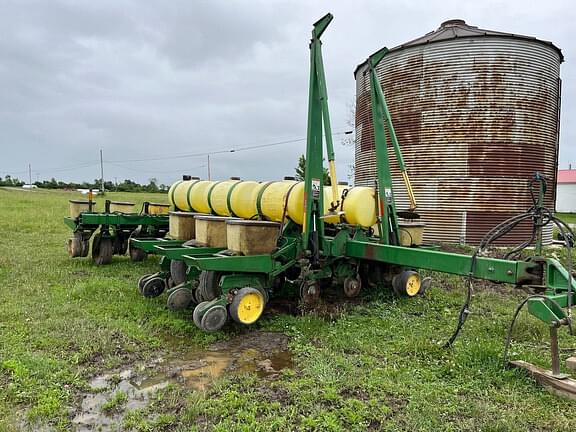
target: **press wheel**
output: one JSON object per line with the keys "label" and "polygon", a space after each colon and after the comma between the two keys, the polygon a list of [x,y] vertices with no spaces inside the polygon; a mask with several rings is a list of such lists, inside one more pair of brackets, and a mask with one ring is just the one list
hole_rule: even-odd
{"label": "press wheel", "polygon": [[156,297],[162,294],[166,288],[166,280],[156,275],[154,275],[146,279],[143,283],[141,292],[144,297]]}
{"label": "press wheel", "polygon": [[157,275],[156,273],[152,274],[147,274],[140,277],[138,281],[138,288],[141,294],[145,281],[148,279]]}
{"label": "press wheel", "polygon": [[[137,248],[133,247],[130,241],[128,239],[128,250],[131,261],[135,262],[139,262],[143,261],[147,258],[147,254],[144,250]],[[138,227],[131,233],[129,239],[139,237],[142,228]]]}
{"label": "press wheel", "polygon": [[193,320],[195,324],[198,328],[201,328],[201,323],[202,315],[204,311],[204,308],[210,303],[207,301],[205,301],[200,303],[194,308],[193,315]]}
{"label": "press wheel", "polygon": [[228,313],[225,307],[220,305],[216,305],[209,308],[203,315],[200,322],[200,328],[207,332],[214,332],[220,330],[224,326],[226,322],[228,317]]}
{"label": "press wheel", "polygon": [[111,263],[113,254],[113,243],[111,237],[105,237],[101,234],[97,234],[94,238],[92,244],[92,256],[93,262],[97,265],[103,265]]}

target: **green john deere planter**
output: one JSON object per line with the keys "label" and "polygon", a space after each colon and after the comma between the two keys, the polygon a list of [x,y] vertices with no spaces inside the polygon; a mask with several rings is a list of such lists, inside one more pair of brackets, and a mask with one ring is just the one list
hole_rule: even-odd
{"label": "green john deere planter", "polygon": [[132,247],[129,243],[130,239],[154,238],[161,241],[168,231],[169,224],[167,212],[168,205],[145,202],[141,213],[133,213],[133,203],[117,202],[106,200],[104,212],[93,212],[94,204],[91,197],[86,201],[70,200],[70,216],[64,218],[64,223],[72,229],[74,235],[67,240],[67,251],[71,258],[88,256],[90,245],[90,239],[92,239],[92,258],[95,264],[100,265],[110,264],[113,255],[125,255],[128,251],[132,261],[142,261],[148,256],[144,249]]}
{"label": "green john deere planter", "polygon": [[[468,280],[469,289],[458,319],[456,330],[446,345],[451,345],[468,317],[474,279],[481,279],[510,284],[533,292],[519,307],[527,306],[529,313],[548,324],[551,330],[552,371],[538,371],[531,365],[520,362],[514,364],[525,368],[559,392],[574,396],[576,392],[576,383],[559,372],[557,329],[563,326],[571,327],[576,285],[570,269],[565,269],[558,261],[541,256],[541,235],[536,235],[535,255],[527,260],[499,259],[483,256],[482,251],[523,221],[534,221],[536,233],[546,224],[555,223],[565,237],[571,239],[573,234],[568,226],[554,217],[542,204],[545,191],[545,181],[537,172],[529,186],[535,199],[533,207],[527,212],[502,223],[488,233],[472,256],[443,252],[431,247],[404,246],[394,196],[386,135],[388,135],[410,196],[410,210],[402,213],[402,217],[415,217],[416,204],[384,95],[377,78],[375,68],[389,51],[384,48],[368,59],[377,167],[374,198],[377,210],[376,228],[344,223],[328,224],[326,220],[342,213],[344,196],[333,186],[329,206],[324,206],[323,157],[327,157],[332,185],[337,184],[327,94],[320,39],[333,17],[330,13],[314,24],[310,46],[310,75],[303,221],[302,226],[287,218],[282,222],[275,249],[268,254],[244,255],[232,252],[226,248],[210,248],[193,243],[167,244],[160,240],[132,240],[132,246],[163,256],[160,272],[142,277],[138,286],[144,296],[154,297],[169,289],[168,304],[172,309],[193,308],[193,320],[200,329],[209,332],[218,331],[230,320],[248,326],[259,319],[270,299],[274,297],[291,297],[306,303],[315,303],[327,287],[340,286],[344,296],[356,297],[368,283],[381,287],[391,287],[397,295],[411,297],[421,294],[429,282],[421,278],[419,270],[424,269],[464,276]],[[171,273],[178,271],[177,285]]]}

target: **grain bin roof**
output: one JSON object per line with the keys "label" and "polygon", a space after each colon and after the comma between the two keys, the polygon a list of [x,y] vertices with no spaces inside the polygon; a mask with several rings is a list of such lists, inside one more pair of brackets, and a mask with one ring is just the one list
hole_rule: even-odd
{"label": "grain bin roof", "polygon": [[[547,45],[556,50],[560,58],[560,62],[564,62],[564,57],[560,49],[551,42],[538,39],[534,37],[483,29],[473,26],[468,25],[463,19],[452,19],[443,22],[437,30],[428,33],[423,36],[390,49],[390,52],[399,51],[408,48],[459,38],[482,37],[509,37],[517,39],[523,39]],[[355,68],[354,76],[360,67],[365,65],[367,61],[364,61]]]}

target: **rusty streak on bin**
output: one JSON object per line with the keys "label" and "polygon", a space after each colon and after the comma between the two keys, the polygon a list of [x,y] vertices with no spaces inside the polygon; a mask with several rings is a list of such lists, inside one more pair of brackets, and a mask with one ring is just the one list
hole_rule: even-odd
{"label": "rusty streak on bin", "polygon": [[[489,229],[509,217],[527,210],[531,204],[526,182],[537,170],[550,179],[545,205],[554,208],[558,149],[560,92],[561,84],[559,73],[563,57],[560,49],[551,43],[530,37],[479,29],[465,24],[463,20],[451,20],[443,23],[438,30],[393,49],[378,67],[377,72],[385,93],[419,205],[418,210],[426,222],[425,241],[476,244]],[[356,113],[356,153],[355,181],[357,185],[373,186],[376,174],[367,67],[364,62],[355,69],[357,90]],[[391,161],[399,209],[408,208],[408,201],[397,165]],[[529,226],[525,225],[503,238],[502,244],[510,245],[525,240],[529,234]],[[551,241],[551,226],[544,233],[544,241]]]}

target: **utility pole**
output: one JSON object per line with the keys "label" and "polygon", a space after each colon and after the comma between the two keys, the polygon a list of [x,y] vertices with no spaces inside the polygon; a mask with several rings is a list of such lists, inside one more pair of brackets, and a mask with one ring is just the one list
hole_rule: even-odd
{"label": "utility pole", "polygon": [[31,165],[30,163],[28,167],[29,169],[29,183],[31,189],[32,183],[32,176],[31,169]]}
{"label": "utility pole", "polygon": [[207,154],[207,166],[208,176],[208,180],[211,180],[211,176],[210,163],[210,154]]}
{"label": "utility pole", "polygon": [[100,151],[100,156],[101,174],[101,193],[103,194],[105,193],[104,188],[104,179],[103,160],[103,152],[101,148]]}

